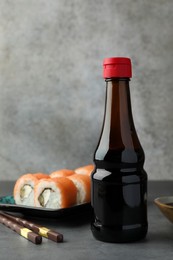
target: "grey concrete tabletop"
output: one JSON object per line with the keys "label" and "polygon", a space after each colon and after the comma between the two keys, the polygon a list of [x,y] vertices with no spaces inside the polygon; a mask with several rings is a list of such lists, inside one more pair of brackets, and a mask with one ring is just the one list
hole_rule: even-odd
{"label": "grey concrete tabletop", "polygon": [[[15,259],[21,260],[38,259],[58,259],[69,260],[73,259],[77,260],[108,259],[110,260],[115,259],[121,260],[122,259],[131,259],[135,260],[148,259],[160,259],[168,260],[173,259],[173,252],[172,248],[173,238],[173,225],[167,220],[153,203],[153,199],[160,196],[169,195],[173,195],[173,181],[150,181],[148,186],[148,211],[149,231],[146,239],[142,241],[134,243],[116,244],[106,243],[98,241],[93,237],[90,228],[90,215],[88,211],[84,214],[71,215],[54,219],[50,218],[29,218],[32,222],[37,223],[60,232],[64,235],[64,243],[56,243],[44,238],[41,245],[36,245],[30,242],[3,225],[0,223],[0,260]],[[14,182],[4,182],[0,182],[0,196],[8,195],[12,194]]]}

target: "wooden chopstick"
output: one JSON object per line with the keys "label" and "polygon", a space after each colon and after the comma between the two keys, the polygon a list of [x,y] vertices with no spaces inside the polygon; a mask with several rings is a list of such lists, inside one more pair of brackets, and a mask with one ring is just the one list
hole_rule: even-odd
{"label": "wooden chopstick", "polygon": [[8,227],[23,237],[35,244],[41,244],[42,242],[42,236],[37,234],[33,232],[30,229],[26,228],[25,228],[19,224],[18,224],[14,221],[6,216],[6,214],[0,213],[0,223],[1,223]]}
{"label": "wooden chopstick", "polygon": [[3,212],[1,215],[13,221],[14,221],[20,225],[29,229],[38,234],[51,240],[55,242],[63,242],[63,235],[60,233],[47,228],[28,221],[24,219],[17,217],[11,215]]}

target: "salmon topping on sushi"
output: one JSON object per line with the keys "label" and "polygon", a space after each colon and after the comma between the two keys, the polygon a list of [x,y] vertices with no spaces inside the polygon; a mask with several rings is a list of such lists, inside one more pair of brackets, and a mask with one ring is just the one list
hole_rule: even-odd
{"label": "salmon topping on sushi", "polygon": [[94,169],[94,165],[90,164],[92,165],[88,165],[81,167],[80,167],[76,169],[75,168],[75,173],[78,174],[89,175],[90,176]]}
{"label": "salmon topping on sushi", "polygon": [[72,170],[68,169],[60,169],[62,170],[58,170],[51,173],[50,176],[51,178],[64,177],[66,177],[74,174],[76,173]]}

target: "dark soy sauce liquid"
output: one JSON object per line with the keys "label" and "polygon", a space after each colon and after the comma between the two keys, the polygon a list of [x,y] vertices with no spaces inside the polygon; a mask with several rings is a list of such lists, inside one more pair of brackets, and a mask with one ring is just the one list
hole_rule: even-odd
{"label": "dark soy sauce liquid", "polygon": [[104,121],[101,136],[94,156],[95,170],[92,175],[92,193],[91,200],[93,211],[93,217],[91,225],[91,229],[94,237],[101,241],[112,242],[132,242],[144,238],[146,235],[148,227],[147,220],[147,174],[143,168],[144,160],[144,152],[137,136],[132,117],[129,86],[129,79],[118,78],[120,79],[107,79],[107,88],[105,112]]}
{"label": "dark soy sauce liquid", "polygon": [[173,202],[169,203],[166,203],[166,205],[171,206],[173,206]]}

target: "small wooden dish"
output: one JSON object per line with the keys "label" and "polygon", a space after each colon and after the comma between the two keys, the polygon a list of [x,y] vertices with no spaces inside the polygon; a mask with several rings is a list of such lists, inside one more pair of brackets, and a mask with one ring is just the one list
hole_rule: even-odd
{"label": "small wooden dish", "polygon": [[154,202],[158,207],[163,214],[169,221],[173,223],[173,196],[166,196],[164,197],[160,197],[155,199]]}

